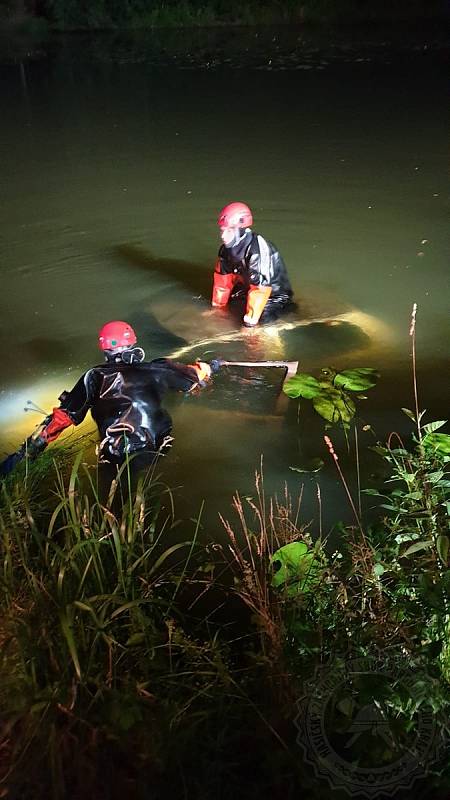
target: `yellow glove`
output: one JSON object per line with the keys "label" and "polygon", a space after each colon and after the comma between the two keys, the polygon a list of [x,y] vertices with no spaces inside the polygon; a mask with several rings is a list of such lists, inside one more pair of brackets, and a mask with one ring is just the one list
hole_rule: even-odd
{"label": "yellow glove", "polygon": [[246,312],[243,318],[244,325],[253,326],[257,325],[264,309],[271,294],[271,287],[251,286],[247,295],[247,301]]}

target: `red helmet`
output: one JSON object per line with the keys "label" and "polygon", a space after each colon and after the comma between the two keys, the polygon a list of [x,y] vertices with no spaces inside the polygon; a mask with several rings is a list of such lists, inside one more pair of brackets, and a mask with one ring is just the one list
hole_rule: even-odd
{"label": "red helmet", "polygon": [[100,349],[104,351],[109,350],[113,350],[117,348],[135,344],[137,340],[134,330],[129,324],[123,321],[119,321],[115,320],[107,323],[100,329],[98,337]]}
{"label": "red helmet", "polygon": [[218,218],[218,223],[219,227],[240,227],[244,228],[253,225],[253,218],[251,210],[245,203],[239,202],[233,202],[224,207],[221,211]]}

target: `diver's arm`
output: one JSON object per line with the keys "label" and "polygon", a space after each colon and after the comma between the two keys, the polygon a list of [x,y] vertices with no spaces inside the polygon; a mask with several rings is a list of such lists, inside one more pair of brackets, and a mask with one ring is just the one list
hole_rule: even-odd
{"label": "diver's arm", "polygon": [[203,386],[209,379],[212,371],[210,366],[206,362],[198,361],[195,364],[187,365],[168,359],[161,358],[153,360],[149,365],[151,367],[153,375],[161,389],[169,389],[187,392],[199,386]]}
{"label": "diver's arm", "polygon": [[60,398],[61,404],[52,411],[18,449],[0,463],[0,478],[8,475],[20,461],[27,457],[35,458],[46,449],[49,443],[57,439],[64,430],[73,424],[78,425],[84,418],[90,405],[90,380],[86,379],[89,373],[85,373],[70,392],[63,392]]}
{"label": "diver's arm", "polygon": [[73,425],[79,425],[84,419],[92,404],[95,395],[98,382],[98,373],[95,367],[82,375],[73,388],[69,391],[64,391],[58,399],[60,400],[60,409],[70,417]]}
{"label": "diver's arm", "polygon": [[92,369],[81,377],[71,391],[62,393],[59,398],[61,406],[53,408],[52,413],[47,416],[38,430],[25,441],[33,455],[37,455],[45,449],[47,445],[58,438],[63,431],[72,425],[78,425],[83,421],[91,405],[92,383]]}

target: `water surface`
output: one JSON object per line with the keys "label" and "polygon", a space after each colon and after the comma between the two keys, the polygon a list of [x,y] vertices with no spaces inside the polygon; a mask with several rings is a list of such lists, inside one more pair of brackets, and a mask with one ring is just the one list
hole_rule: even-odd
{"label": "water surface", "polygon": [[[186,362],[196,356],[246,359],[299,358],[303,371],[371,365],[380,369],[382,379],[363,406],[363,422],[370,423],[382,439],[391,428],[410,429],[399,408],[412,406],[409,318],[413,301],[418,303],[419,396],[431,420],[448,414],[448,112],[445,75],[446,46],[436,31],[321,32],[246,29],[214,32],[160,32],[147,38],[75,37],[47,42],[28,60],[25,51],[14,48],[0,70],[2,109],[0,152],[2,179],[0,261],[2,284],[3,383],[0,397],[1,451],[13,450],[38,419],[21,411],[28,398],[49,410],[85,369],[97,362],[96,332],[106,319],[123,318],[134,324],[148,357],[178,354]],[[166,481],[179,489],[180,507],[194,515],[205,497],[213,537],[217,509],[227,511],[234,488],[250,495],[262,453],[268,491],[281,490],[286,479],[295,494],[301,481],[289,468],[326,455],[322,442],[323,426],[306,404],[278,403],[279,373],[226,370],[201,396],[170,399],[176,434],[175,448],[161,466]],[[207,314],[212,270],[219,242],[215,222],[218,209],[235,198],[245,200],[254,210],[255,229],[277,243],[287,263],[299,309],[288,321],[313,322],[290,330],[242,331],[233,315]],[[330,517],[347,515],[344,496],[330,463],[319,476]],[[317,515],[315,480],[306,479],[305,517]],[[365,453],[372,434],[361,434],[364,479],[369,482],[376,467]],[[342,455],[352,473],[355,459]]]}

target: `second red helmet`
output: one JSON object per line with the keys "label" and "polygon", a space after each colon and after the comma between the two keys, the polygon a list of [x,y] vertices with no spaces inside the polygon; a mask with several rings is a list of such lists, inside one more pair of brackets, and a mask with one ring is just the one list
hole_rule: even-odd
{"label": "second red helmet", "polygon": [[137,340],[134,330],[129,324],[123,321],[114,320],[107,323],[100,329],[98,337],[100,350],[113,350],[119,347],[124,347],[135,344]]}
{"label": "second red helmet", "polygon": [[251,210],[245,203],[239,202],[233,202],[224,207],[219,214],[218,219],[218,223],[219,227],[241,227],[243,228],[252,226],[253,222],[253,218]]}

